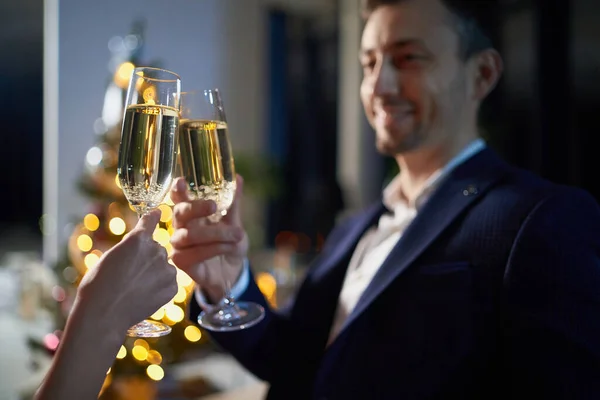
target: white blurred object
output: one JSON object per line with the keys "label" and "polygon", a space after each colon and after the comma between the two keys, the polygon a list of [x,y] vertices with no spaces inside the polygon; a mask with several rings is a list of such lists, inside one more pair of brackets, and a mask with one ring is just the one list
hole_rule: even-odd
{"label": "white blurred object", "polygon": [[170,374],[178,381],[184,381],[194,377],[201,376],[207,380],[220,391],[226,391],[233,390],[255,384],[260,382],[256,377],[249,372],[232,357],[225,354],[213,354],[200,359],[183,363],[170,367]]}
{"label": "white blurred object", "polygon": [[48,305],[52,303],[52,288],[57,284],[54,275],[50,269],[44,266],[34,253],[19,253],[13,252],[6,255],[0,264],[0,344],[0,396],[0,400],[18,400],[33,393],[39,385],[50,362],[50,357],[32,349],[27,342],[32,339],[37,342],[42,343],[45,335],[53,331],[53,317]]}
{"label": "white blurred object", "polygon": [[262,400],[266,397],[268,389],[268,385],[263,382],[259,382],[230,391],[211,395],[207,396],[201,397],[201,400]]}

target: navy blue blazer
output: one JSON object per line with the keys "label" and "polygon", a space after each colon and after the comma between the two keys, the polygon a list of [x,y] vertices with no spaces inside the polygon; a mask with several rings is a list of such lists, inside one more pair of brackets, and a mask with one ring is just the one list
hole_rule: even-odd
{"label": "navy blue blazer", "polygon": [[[348,263],[359,238],[386,210],[379,203],[333,229],[322,251],[312,265],[290,308],[284,312],[271,311],[253,280],[241,299],[259,302],[268,310],[265,319],[255,327],[240,332],[212,334],[213,338],[258,377],[271,383],[268,399],[436,399],[567,399],[571,400],[600,399],[600,209],[595,200],[583,190],[554,184],[505,163],[487,148],[456,168],[433,193],[371,281],[334,343],[325,347]],[[194,322],[200,309],[192,300],[190,317]]]}

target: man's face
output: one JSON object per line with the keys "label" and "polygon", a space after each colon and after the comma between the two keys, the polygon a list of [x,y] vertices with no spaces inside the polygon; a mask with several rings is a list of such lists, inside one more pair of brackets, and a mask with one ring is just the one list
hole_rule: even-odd
{"label": "man's face", "polygon": [[367,118],[376,132],[376,146],[381,153],[393,156],[432,144],[451,143],[453,134],[459,131],[466,118],[474,118],[468,96],[466,63],[459,58],[459,39],[451,20],[451,15],[439,0],[407,0],[394,5],[381,6],[375,9],[368,19],[363,32],[360,59],[364,73],[361,89],[361,97]]}

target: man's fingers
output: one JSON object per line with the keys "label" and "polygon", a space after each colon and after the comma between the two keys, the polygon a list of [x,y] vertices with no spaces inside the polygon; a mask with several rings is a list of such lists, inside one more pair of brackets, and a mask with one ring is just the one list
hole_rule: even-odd
{"label": "man's fingers", "polygon": [[171,259],[178,267],[185,271],[191,267],[217,256],[235,251],[235,245],[226,243],[216,243],[210,245],[181,249],[175,249],[172,254]]}
{"label": "man's fingers", "polygon": [[187,191],[187,185],[184,178],[179,177],[181,178],[177,178],[172,187],[170,195],[172,201],[176,204],[187,201],[191,200]]}
{"label": "man's fingers", "polygon": [[174,216],[174,226],[176,229],[184,227],[193,219],[208,217],[216,212],[216,204],[214,201],[196,200],[194,201],[187,201],[176,204],[173,210]]}
{"label": "man's fingers", "polygon": [[198,225],[194,223],[199,220],[194,220],[185,228],[181,228],[176,230],[171,237],[171,244],[176,248],[182,248],[197,245],[221,242],[235,244],[244,238],[244,233],[242,229],[238,227],[231,227],[220,225]]}

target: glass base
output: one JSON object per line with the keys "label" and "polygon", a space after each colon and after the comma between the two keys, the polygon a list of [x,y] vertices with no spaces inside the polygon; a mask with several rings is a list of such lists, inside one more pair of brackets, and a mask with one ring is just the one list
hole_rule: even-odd
{"label": "glass base", "polygon": [[222,305],[211,310],[201,312],[198,318],[198,324],[205,329],[212,331],[224,332],[235,331],[249,328],[257,324],[264,318],[265,312],[263,307],[258,304],[249,302],[237,302],[232,306]]}
{"label": "glass base", "polygon": [[128,329],[127,336],[132,337],[161,337],[169,334],[173,330],[169,326],[160,322],[149,320],[145,320]]}

